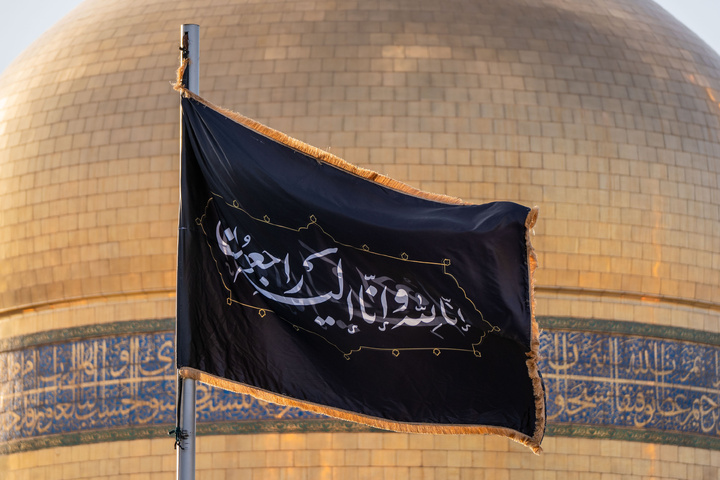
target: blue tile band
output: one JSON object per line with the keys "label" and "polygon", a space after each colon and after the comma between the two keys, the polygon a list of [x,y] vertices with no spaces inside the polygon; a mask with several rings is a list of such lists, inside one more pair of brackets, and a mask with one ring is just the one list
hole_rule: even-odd
{"label": "blue tile band", "polygon": [[[573,429],[600,431],[620,427],[625,432],[651,432],[654,436],[669,434],[717,440],[720,435],[720,345],[698,341],[702,336],[677,335],[679,339],[648,336],[654,327],[648,325],[642,336],[610,331],[579,331],[584,320],[540,322],[547,328],[541,335],[541,369],[547,389],[549,431],[572,435]],[[106,336],[78,340],[65,332],[52,343],[52,335],[6,341],[0,352],[0,444],[44,438],[54,435],[83,435],[92,439],[92,433],[106,430],[151,429],[174,423],[174,334],[167,332],[132,332],[121,325],[105,330]],[[278,425],[317,420],[321,417],[297,409],[262,403],[252,398],[197,384],[197,421],[201,424],[244,423],[256,430],[262,422]],[[604,326],[613,326],[615,322],[605,322]]]}
{"label": "blue tile band", "polygon": [[[175,398],[174,333],[150,333],[92,339],[31,347],[23,350],[0,353],[0,442],[39,436],[107,428],[173,424]],[[259,402],[254,399],[197,383],[197,422],[226,421],[296,419],[318,417],[301,410]]]}
{"label": "blue tile band", "polygon": [[720,423],[718,419],[720,400],[720,348],[716,346],[669,340],[626,336],[616,336],[603,333],[547,331],[541,336],[542,363],[540,367],[547,387],[548,423],[556,424],[606,425],[714,436],[720,435]]}

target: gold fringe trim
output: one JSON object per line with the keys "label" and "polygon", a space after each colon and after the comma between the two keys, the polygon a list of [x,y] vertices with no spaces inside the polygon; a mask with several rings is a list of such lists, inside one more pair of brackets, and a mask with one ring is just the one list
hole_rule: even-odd
{"label": "gold fringe trim", "polygon": [[[231,391],[250,395],[264,401],[303,409],[308,411],[387,430],[406,433],[451,434],[493,434],[507,437],[530,448],[537,454],[543,452],[540,443],[544,435],[546,422],[545,405],[545,397],[538,368],[539,350],[539,329],[535,318],[534,273],[537,266],[537,258],[530,239],[530,235],[538,215],[538,208],[533,206],[526,219],[526,238],[530,284],[531,318],[531,351],[526,354],[529,358],[526,362],[533,387],[536,411],[536,427],[532,437],[509,428],[489,426],[441,425],[416,424],[396,422],[333,408],[280,395],[268,391],[220,378],[192,368],[185,367],[178,370],[181,377],[188,378]],[[173,88],[187,98],[191,98],[221,114],[271,139],[296,150],[317,160],[355,175],[409,195],[446,204],[468,204],[455,197],[423,191],[376,172],[353,165],[334,155],[300,141],[235,112],[216,106],[186,89],[181,80],[190,60],[184,59],[177,72],[177,78]]]}
{"label": "gold fringe trim", "polygon": [[177,78],[173,88],[187,98],[191,98],[211,109],[275,141],[311,157],[319,161],[340,169],[357,176],[400,192],[420,198],[447,204],[469,204],[460,199],[451,196],[423,191],[371,170],[356,166],[330,153],[296,139],[233,111],[215,105],[186,89],[182,82],[184,72],[190,60],[184,59],[177,72]]}
{"label": "gold fringe trim", "polygon": [[188,367],[183,367],[177,371],[181,378],[190,378],[203,383],[237,393],[246,394],[263,401],[291,407],[296,407],[307,411],[361,424],[376,428],[403,433],[434,434],[491,434],[505,436],[532,449],[536,454],[541,452],[541,448],[528,436],[509,428],[489,426],[461,425],[440,425],[397,422],[329,407],[311,402],[303,401],[225,379]]}
{"label": "gold fringe trim", "polygon": [[526,230],[526,243],[528,267],[531,314],[531,351],[526,354],[528,358],[526,362],[530,378],[532,382],[535,405],[536,422],[534,434],[530,441],[536,447],[532,450],[538,455],[542,450],[540,444],[544,436],[546,426],[545,393],[538,368],[540,343],[539,338],[540,333],[535,314],[536,306],[535,293],[535,273],[538,263],[536,254],[530,238],[539,213],[539,208],[535,205],[527,215],[525,224]]}
{"label": "gold fringe trim", "polygon": [[187,91],[183,83],[183,77],[186,69],[190,62],[189,58],[181,59],[181,63],[176,73],[176,80],[173,85],[173,89],[181,94]]}

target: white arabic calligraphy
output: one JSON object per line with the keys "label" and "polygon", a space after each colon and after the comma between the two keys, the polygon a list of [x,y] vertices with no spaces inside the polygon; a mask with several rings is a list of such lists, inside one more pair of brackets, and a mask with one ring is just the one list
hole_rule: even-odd
{"label": "white arabic calligraphy", "polygon": [[[224,228],[219,220],[215,228],[217,244],[220,250],[226,257],[226,266],[234,284],[242,276],[258,294],[274,302],[295,307],[312,307],[328,302],[338,302],[345,298],[347,318],[343,320],[319,313],[313,322],[322,328],[338,327],[352,334],[359,332],[363,324],[367,326],[376,324],[379,331],[389,331],[402,327],[433,327],[431,333],[443,339],[438,330],[445,325],[453,327],[463,334],[472,326],[466,321],[460,309],[453,306],[453,299],[443,297],[434,300],[420,285],[413,286],[409,279],[399,282],[387,276],[368,275],[355,268],[360,285],[351,288],[343,268],[343,263],[338,247],[325,248],[318,251],[299,241],[300,249],[308,252],[299,261],[293,261],[290,252],[277,256],[263,249],[252,248],[253,242],[252,235],[245,235],[241,242],[236,229]],[[317,271],[315,266],[318,260],[331,270],[324,269],[314,277]],[[282,274],[274,267],[282,263]],[[319,292],[320,284],[325,288]]]}

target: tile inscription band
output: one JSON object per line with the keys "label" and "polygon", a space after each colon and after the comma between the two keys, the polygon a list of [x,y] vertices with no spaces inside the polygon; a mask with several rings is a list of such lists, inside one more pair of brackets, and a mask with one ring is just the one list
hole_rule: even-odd
{"label": "tile inscription band", "polygon": [[[612,437],[613,428],[619,429],[616,437],[644,441],[653,439],[673,443],[720,448],[720,346],[714,337],[697,331],[638,324],[623,322],[548,318],[539,320],[545,329],[541,335],[541,368],[548,393],[549,434],[586,436],[585,431]],[[18,444],[36,439],[38,449],[52,435],[78,436],[100,442],[113,438],[102,430],[128,431],[134,428],[152,431],[174,422],[174,349],[171,319],[113,325],[99,329],[58,332],[58,339],[51,332],[7,340],[0,343],[0,454],[23,449]],[[267,404],[248,397],[197,384],[197,422],[217,426],[229,421],[253,426],[237,432],[265,431],[259,425],[266,421],[273,431],[302,431],[303,423],[324,429],[334,428],[322,417],[293,408]],[[133,330],[143,323],[142,331]],[[339,430],[349,428],[338,423]]]}

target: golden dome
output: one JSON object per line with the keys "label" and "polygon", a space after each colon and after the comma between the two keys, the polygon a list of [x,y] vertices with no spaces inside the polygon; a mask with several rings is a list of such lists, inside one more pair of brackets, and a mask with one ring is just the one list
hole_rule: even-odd
{"label": "golden dome", "polygon": [[178,96],[171,88],[178,62],[179,24],[200,24],[200,91],[203,97],[355,163],[424,189],[477,202],[508,200],[541,207],[534,242],[540,261],[537,283],[538,316],[627,321],[720,333],[720,57],[651,0],[534,0],[236,1],[88,0],[37,40],[0,77],[0,339],[83,325],[173,317],[178,199]]}
{"label": "golden dome", "polygon": [[147,2],[131,7],[116,1],[87,1],[42,37],[4,73],[0,87],[2,188],[0,297],[5,311],[85,298],[173,291],[175,228],[177,206],[177,98],[168,86],[175,73],[178,25],[186,20],[201,24],[201,93],[213,102],[232,108],[347,159],[432,191],[459,196],[470,201],[511,200],[542,207],[536,242],[541,258],[538,287],[556,292],[613,296],[629,294],[671,301],[712,303],[720,292],[717,183],[720,86],[718,56],[650,1],[575,5],[557,1],[436,4],[432,2],[244,3],[214,1],[199,7],[190,2]]}

